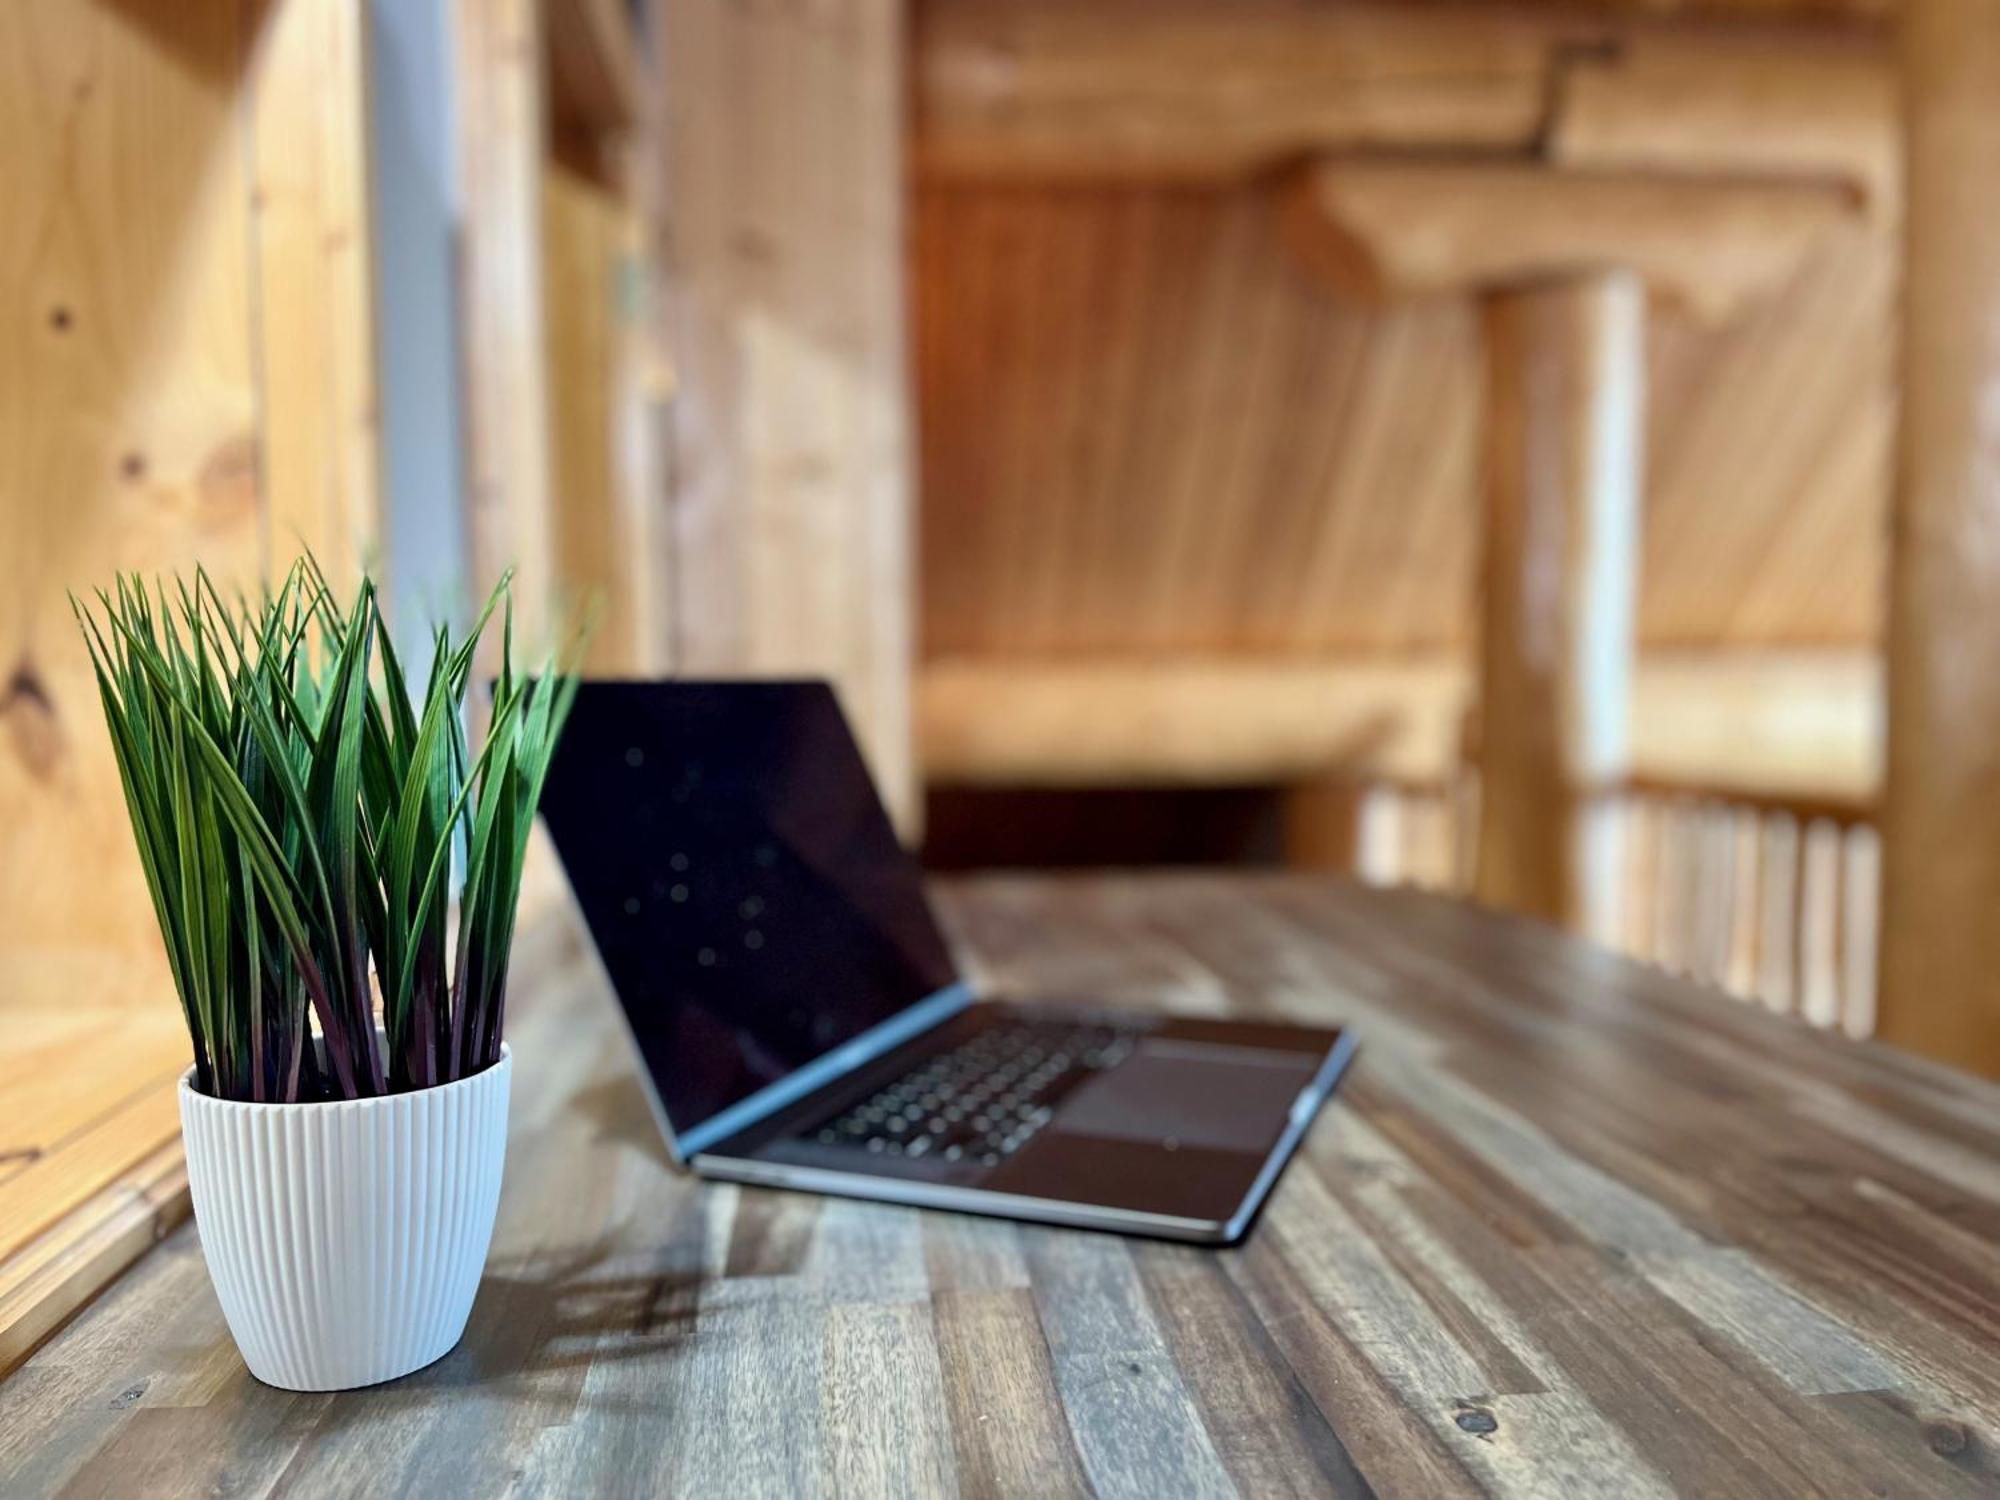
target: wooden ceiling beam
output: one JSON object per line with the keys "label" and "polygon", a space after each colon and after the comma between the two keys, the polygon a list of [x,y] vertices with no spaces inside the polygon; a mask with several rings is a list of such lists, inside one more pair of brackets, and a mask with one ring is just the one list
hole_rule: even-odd
{"label": "wooden ceiling beam", "polygon": [[1575,164],[1674,172],[1839,177],[1873,192],[1894,168],[1893,59],[1876,28],[1671,21],[1526,6],[1314,4],[1283,0],[919,0],[914,13],[915,155],[919,172],[934,179],[1225,181],[1307,156],[1375,150],[1543,155]]}
{"label": "wooden ceiling beam", "polygon": [[1545,154],[1553,164],[1576,169],[1753,178],[1817,179],[1856,186],[1879,219],[1893,218],[1900,195],[1900,126],[1894,60],[1876,43],[1857,45],[1852,37],[1774,36],[1735,37],[1712,29],[1681,31],[1656,29],[1596,55],[1572,55],[1558,71]]}
{"label": "wooden ceiling beam", "polygon": [[1032,0],[1004,5],[978,0],[922,0],[915,10],[916,160],[925,176],[1044,180],[1119,177],[1225,180],[1299,154],[1338,148],[1480,148],[1515,152],[1533,145],[1545,115],[1550,47],[1566,39],[1598,35],[1595,23],[1582,28],[1462,6],[1434,10],[1392,5],[1307,6],[1284,0]]}
{"label": "wooden ceiling beam", "polygon": [[1287,239],[1298,255],[1350,296],[1383,299],[1531,284],[1621,267],[1636,272],[1656,291],[1701,317],[1720,320],[1748,298],[1783,285],[1825,229],[1858,213],[1860,197],[1846,186],[1695,179],[1567,171],[1514,162],[1333,161],[1304,168],[1288,193],[1284,211]]}

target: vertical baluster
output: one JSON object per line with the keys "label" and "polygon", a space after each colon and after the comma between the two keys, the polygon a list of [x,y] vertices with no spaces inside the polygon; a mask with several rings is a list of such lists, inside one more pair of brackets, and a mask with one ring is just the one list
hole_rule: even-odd
{"label": "vertical baluster", "polygon": [[1763,834],[1764,902],[1761,949],[1763,961],[1756,993],[1773,1009],[1787,1012],[1795,1006],[1796,937],[1799,843],[1797,822],[1782,812],[1765,818]]}
{"label": "vertical baluster", "polygon": [[1728,804],[1717,799],[1704,805],[1701,833],[1704,895],[1703,978],[1718,987],[1726,987],[1731,946],[1731,920],[1735,896],[1734,845],[1732,834],[1732,817]]}
{"label": "vertical baluster", "polygon": [[1738,807],[1729,812],[1728,834],[1732,847],[1732,900],[1729,913],[1728,956],[1723,982],[1726,989],[1740,998],[1754,998],[1757,992],[1760,923],[1762,900],[1760,819],[1754,808]]}
{"label": "vertical baluster", "polygon": [[1839,1015],[1837,968],[1839,889],[1839,831],[1829,820],[1820,819],[1807,826],[1803,834],[1798,928],[1800,1009],[1811,1024],[1824,1027],[1834,1024]]}
{"label": "vertical baluster", "polygon": [[1705,893],[1703,874],[1703,808],[1700,802],[1691,798],[1684,801],[1679,809],[1677,841],[1680,847],[1676,873],[1679,886],[1677,900],[1680,917],[1681,971],[1702,978]]}
{"label": "vertical baluster", "polygon": [[1419,806],[1417,822],[1419,842],[1419,882],[1425,889],[1442,892],[1449,889],[1452,857],[1448,793],[1440,788],[1425,788],[1419,794]]}
{"label": "vertical baluster", "polygon": [[1429,824],[1429,799],[1421,788],[1410,787],[1404,790],[1402,798],[1403,858],[1403,882],[1416,889],[1428,889],[1430,885],[1428,864]]}
{"label": "vertical baluster", "polygon": [[1691,972],[1694,955],[1694,895],[1699,887],[1692,867],[1694,845],[1690,836],[1694,805],[1685,797],[1676,797],[1669,803],[1667,848],[1670,859],[1667,877],[1671,885],[1668,894],[1670,966],[1676,973],[1686,974]]}
{"label": "vertical baluster", "polygon": [[1625,804],[1630,830],[1627,852],[1628,882],[1624,913],[1624,952],[1641,961],[1657,962],[1656,936],[1657,924],[1656,894],[1658,875],[1658,817],[1656,801],[1646,794],[1627,793]]}
{"label": "vertical baluster", "polygon": [[1453,819],[1453,852],[1452,891],[1462,896],[1470,893],[1477,852],[1478,820],[1478,783],[1476,775],[1462,768],[1451,780]]}
{"label": "vertical baluster", "polygon": [[1676,804],[1674,798],[1664,797],[1656,801],[1657,835],[1653,894],[1654,962],[1671,971],[1677,966],[1676,913],[1678,854],[1675,835]]}
{"label": "vertical baluster", "polygon": [[1705,877],[1702,826],[1704,808],[1700,799],[1691,796],[1681,803],[1675,840],[1680,846],[1680,856],[1674,865],[1674,878],[1680,882],[1680,972],[1695,981],[1707,977],[1702,970],[1706,961],[1702,939],[1708,927],[1708,881]]}
{"label": "vertical baluster", "polygon": [[1875,828],[1859,824],[1848,830],[1844,843],[1846,874],[1844,885],[1846,915],[1843,966],[1841,1025],[1851,1036],[1866,1037],[1874,1034],[1879,923],[1880,838]]}
{"label": "vertical baluster", "polygon": [[1357,874],[1365,884],[1390,887],[1401,879],[1400,798],[1395,788],[1385,783],[1372,783],[1364,792],[1358,818]]}

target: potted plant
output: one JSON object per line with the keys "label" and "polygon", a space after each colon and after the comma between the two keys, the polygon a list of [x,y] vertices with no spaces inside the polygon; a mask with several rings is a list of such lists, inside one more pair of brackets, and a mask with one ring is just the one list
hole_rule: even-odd
{"label": "potted plant", "polygon": [[[529,826],[575,681],[552,670],[532,679],[514,672],[510,580],[504,577],[463,642],[439,628],[420,699],[414,699],[368,580],[344,609],[309,558],[258,604],[225,601],[203,572],[169,590],[129,577],[76,612],[91,653],[137,845],[194,1049],[179,1095],[195,1216],[217,1299],[252,1374],[296,1391],[341,1389],[395,1378],[443,1356],[462,1336],[490,1243],[504,1155],[510,1056],[502,1037],[507,963]],[[503,600],[503,640],[488,729],[474,754],[463,713],[478,640]]]}

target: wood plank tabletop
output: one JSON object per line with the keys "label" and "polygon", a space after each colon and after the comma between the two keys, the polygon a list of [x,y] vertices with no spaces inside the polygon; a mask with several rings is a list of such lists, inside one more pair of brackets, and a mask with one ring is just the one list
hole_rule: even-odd
{"label": "wood plank tabletop", "polygon": [[0,1386],[0,1494],[1111,1495],[1990,1495],[2000,1488],[2000,1089],[1883,1049],[1818,1034],[1559,937],[1432,898],[1292,878],[1178,877],[990,878],[941,891],[967,960],[995,986],[1206,1012],[1348,1021],[1362,1033],[1362,1055],[1244,1246],[1224,1252],[697,1182],[673,1171],[650,1122],[607,993],[567,910],[525,929],[516,961],[514,1131],[495,1249],[465,1342],[438,1365],[389,1385],[341,1395],[292,1395],[257,1385],[233,1352],[189,1225],[173,1235]]}

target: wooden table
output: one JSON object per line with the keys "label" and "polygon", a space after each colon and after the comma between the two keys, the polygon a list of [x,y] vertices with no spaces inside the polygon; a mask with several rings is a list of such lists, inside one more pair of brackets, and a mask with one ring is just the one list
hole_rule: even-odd
{"label": "wooden table", "polygon": [[672,1171],[647,1116],[604,989],[566,912],[526,931],[517,963],[515,1128],[498,1236],[466,1341],[442,1363],[392,1385],[338,1396],[284,1394],[252,1382],[227,1339],[191,1227],[175,1234],[0,1387],[0,1492],[107,1494],[935,1494],[1179,1496],[1304,1493],[1607,1495],[1994,1494],[2000,1475],[2000,1090],[1889,1051],[1815,1034],[1559,937],[1430,899],[1283,878],[980,881],[944,893],[964,949],[993,981],[1173,1007],[1351,1021],[1364,1034],[1362,1058],[1244,1247],[1225,1253],[694,1182]]}

